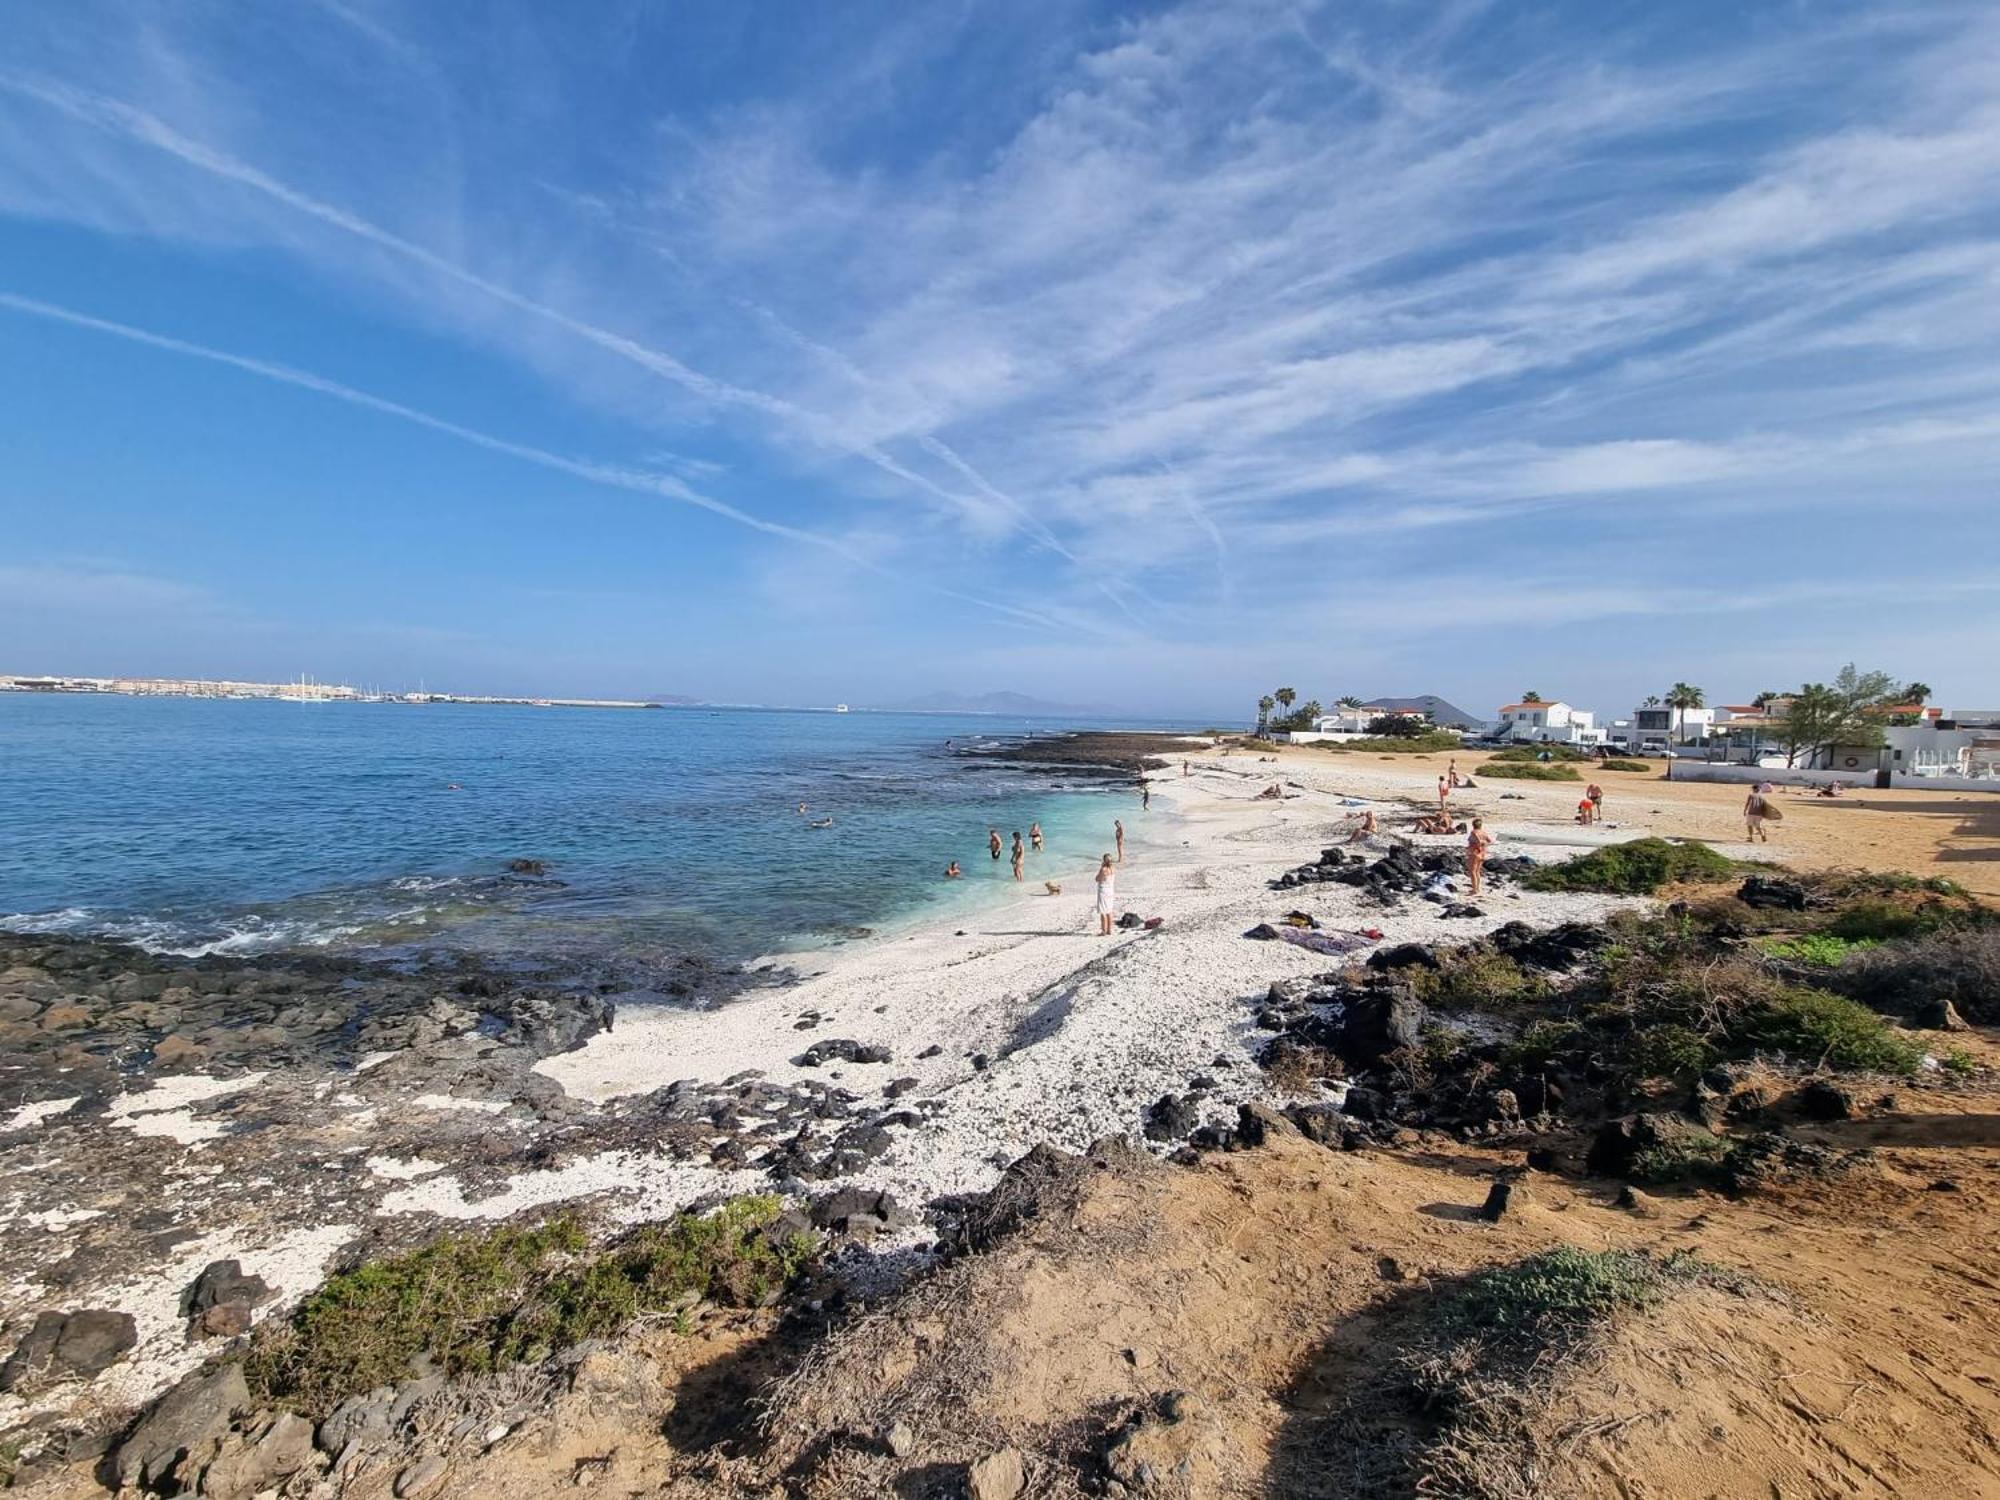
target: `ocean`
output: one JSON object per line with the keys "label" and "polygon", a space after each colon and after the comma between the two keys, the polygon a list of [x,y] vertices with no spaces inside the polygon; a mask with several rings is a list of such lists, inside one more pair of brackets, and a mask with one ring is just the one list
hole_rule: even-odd
{"label": "ocean", "polygon": [[[1018,889],[986,851],[985,834],[1043,825],[1050,847],[1028,869],[1076,871],[1108,846],[1114,816],[1141,838],[1164,814],[1141,815],[1129,782],[1108,789],[1078,777],[1034,775],[953,752],[969,744],[1103,724],[972,716],[689,708],[638,710],[220,700],[0,693],[0,928],[106,935],[185,954],[310,950],[390,957],[444,947],[495,961],[596,961],[643,971],[693,955],[717,964],[844,940]],[[956,857],[968,879],[946,883],[940,873]],[[510,871],[519,860],[540,861],[543,874]]]}

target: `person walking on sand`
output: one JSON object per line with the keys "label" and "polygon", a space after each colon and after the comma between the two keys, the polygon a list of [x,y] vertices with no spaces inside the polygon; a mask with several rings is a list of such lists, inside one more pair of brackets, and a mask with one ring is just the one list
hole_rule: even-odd
{"label": "person walking on sand", "polygon": [[1105,853],[1095,876],[1096,889],[1095,908],[1099,923],[1099,936],[1111,936],[1113,932],[1113,920],[1115,912],[1115,885],[1116,871],[1112,854]]}
{"label": "person walking on sand", "polygon": [[1121,820],[1115,820],[1114,824],[1115,842],[1117,853],[1117,863],[1122,866],[1125,850],[1125,831]]}
{"label": "person walking on sand", "polygon": [[1775,804],[1767,794],[1770,783],[1759,783],[1747,797],[1743,809],[1747,832],[1746,841],[1768,843],[1767,820],[1774,820],[1782,816]]}
{"label": "person walking on sand", "polygon": [[1439,806],[1441,810],[1446,808],[1452,784],[1441,774],[1437,782]]}
{"label": "person walking on sand", "polygon": [[1184,759],[1182,772],[1185,779],[1191,775],[1191,762]]}
{"label": "person walking on sand", "polygon": [[1038,821],[1030,825],[1029,838],[1033,849],[1038,852],[1042,851],[1044,846],[1044,834]]}
{"label": "person walking on sand", "polygon": [[1470,894],[1476,898],[1481,892],[1484,867],[1488,851],[1494,841],[1494,836],[1483,828],[1483,819],[1473,818],[1468,835],[1466,850],[1466,860]]}
{"label": "person walking on sand", "polygon": [[989,849],[991,858],[996,862],[1001,858],[1003,847],[1001,837],[997,828],[989,828]]}
{"label": "person walking on sand", "polygon": [[1012,877],[1017,881],[1022,881],[1026,851],[1021,833],[1017,830],[1013,835],[1011,855]]}

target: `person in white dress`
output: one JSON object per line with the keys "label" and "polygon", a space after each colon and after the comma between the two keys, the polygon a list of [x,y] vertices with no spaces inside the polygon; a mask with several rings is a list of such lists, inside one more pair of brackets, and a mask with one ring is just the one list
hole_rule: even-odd
{"label": "person in white dress", "polygon": [[1112,935],[1115,910],[1115,887],[1116,869],[1113,857],[1110,853],[1106,853],[1095,876],[1096,886],[1096,912],[1098,917],[1100,936]]}

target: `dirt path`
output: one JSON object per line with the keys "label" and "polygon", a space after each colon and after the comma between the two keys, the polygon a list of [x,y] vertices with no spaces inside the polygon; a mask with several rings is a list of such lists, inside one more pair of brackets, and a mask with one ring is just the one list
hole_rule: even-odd
{"label": "dirt path", "polygon": [[[1851,793],[1837,800],[1780,792],[1786,817],[1774,835],[1773,855],[1812,868],[1859,868],[1943,875],[1982,895],[2000,897],[2000,794],[1900,789]],[[1579,774],[1605,787],[1607,820],[1645,832],[1722,843],[1740,842],[1744,829],[1740,814],[1747,788],[1735,785],[1667,780],[1662,769],[1646,773],[1594,772],[1579,764]],[[1477,753],[1392,756],[1288,746],[1277,749],[1279,768],[1347,771],[1366,783],[1389,784],[1406,796],[1432,797],[1437,778],[1455,758],[1462,774],[1473,773],[1488,757]],[[1583,784],[1488,781],[1478,783],[1484,793],[1516,792],[1566,822]]]}

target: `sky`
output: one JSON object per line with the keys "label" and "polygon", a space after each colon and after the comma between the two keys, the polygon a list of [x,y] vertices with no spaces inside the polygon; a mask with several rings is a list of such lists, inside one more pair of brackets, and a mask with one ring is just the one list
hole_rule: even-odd
{"label": "sky", "polygon": [[538,0],[0,0],[0,671],[341,680],[386,687],[811,704],[1006,690],[1133,713],[1248,718],[1259,693],[1441,695],[1484,713],[1530,689],[1614,715],[1684,679],[1721,704],[1831,676],[1847,660],[1931,684],[1943,705],[2000,705],[2000,14],[1992,4],[1221,0],[1169,3]]}

